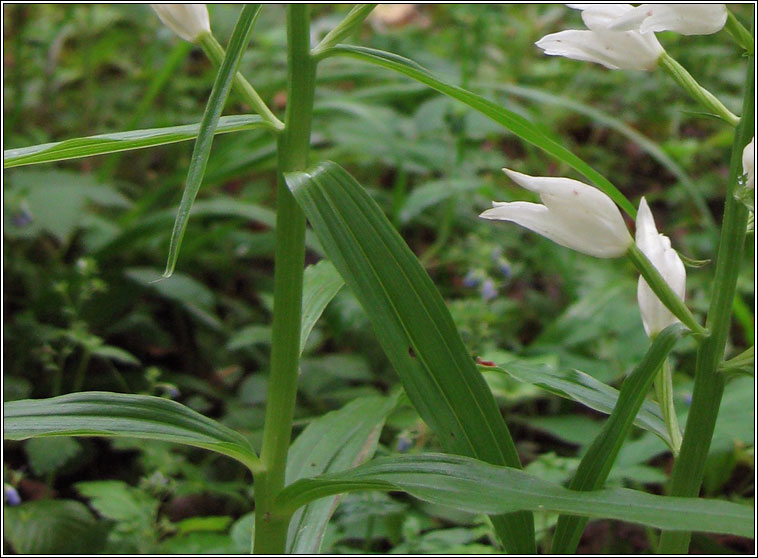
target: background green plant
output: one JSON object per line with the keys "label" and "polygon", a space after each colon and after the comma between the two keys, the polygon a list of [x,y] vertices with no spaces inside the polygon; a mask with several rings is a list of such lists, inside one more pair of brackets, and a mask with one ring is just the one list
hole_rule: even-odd
{"label": "background green plant", "polygon": [[[242,433],[259,449],[267,382],[273,276],[274,143],[264,130],[217,136],[172,282],[152,283],[161,273],[176,205],[191,153],[190,143],[5,171],[5,400],[46,397],[86,389],[152,394],[176,399]],[[481,223],[474,217],[490,200],[524,196],[497,171],[505,165],[533,174],[567,174],[571,171],[484,117],[401,76],[349,60],[332,58],[321,63],[315,101],[313,160],[336,159],[355,176],[397,226],[442,293],[471,355],[501,364],[517,357],[559,375],[577,369],[616,387],[643,355],[647,344],[636,307],[634,274],[628,263],[591,260],[518,229]],[[540,55],[532,43],[545,33],[577,24],[579,16],[561,6],[448,6],[424,6],[406,27],[378,31],[364,24],[356,43],[411,57],[450,83],[467,86],[528,119],[610,179],[633,202],[645,193],[659,223],[683,254],[698,260],[713,257],[732,133],[720,123],[699,118],[696,107],[660,73],[634,75]],[[8,542],[19,552],[62,550],[62,540],[37,534],[62,531],[74,518],[94,528],[83,531],[80,550],[198,552],[248,551],[253,497],[245,470],[225,458],[163,443],[56,438],[7,443],[5,480],[20,491],[24,504],[9,510]],[[176,40],[144,6],[14,6],[6,10],[5,148],[13,148],[135,128],[153,128],[199,123],[216,71],[200,52]],[[304,349],[294,425],[299,432],[316,418],[353,400],[390,393],[398,381],[355,297],[345,288],[327,308]],[[347,495],[327,531],[321,551],[492,551],[492,527],[482,518],[400,496]],[[557,483],[568,479],[602,424],[594,411],[493,371],[484,374],[503,410],[527,471]],[[705,475],[704,495],[749,502],[753,452],[751,378],[729,382]],[[735,112],[739,112],[743,65],[737,48],[724,40],[667,35],[665,48]],[[264,9],[240,67],[279,114],[284,103],[285,57],[284,11],[274,6]],[[638,429],[623,448],[607,484],[621,486],[663,485],[671,458],[661,439]],[[388,417],[377,450],[380,455],[440,449],[440,444],[408,405],[399,405]],[[754,340],[752,242],[747,243],[735,304],[735,330],[726,356],[736,355]],[[649,550],[646,530],[593,521],[583,551],[625,552]],[[674,349],[676,406],[684,415],[692,388],[695,343],[685,340]],[[689,269],[689,306],[702,316],[708,305],[707,274]],[[225,45],[240,11],[236,7],[212,7],[213,30]],[[313,34],[323,34],[340,21],[346,9],[317,6],[312,13]],[[744,539],[697,535],[692,548],[750,551]],[[555,516],[537,513],[538,539],[544,546]],[[225,114],[250,112],[232,91]],[[309,236],[307,262],[317,261],[321,246]],[[114,511],[104,504],[117,498],[126,503]],[[534,91],[555,97],[543,103]]]}

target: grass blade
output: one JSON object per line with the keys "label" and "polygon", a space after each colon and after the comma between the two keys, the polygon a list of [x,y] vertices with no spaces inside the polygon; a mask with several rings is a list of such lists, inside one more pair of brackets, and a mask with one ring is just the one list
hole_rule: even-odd
{"label": "grass blade", "polygon": [[753,507],[720,500],[668,497],[622,488],[586,492],[571,490],[510,467],[497,466],[467,457],[444,454],[396,455],[375,460],[345,472],[301,480],[287,487],[278,497],[277,504],[281,513],[289,513],[297,507],[316,499],[339,493],[362,490],[403,491],[423,500],[473,513],[507,513],[516,510],[549,511],[572,514],[595,518],[607,518],[636,523],[656,528],[680,531],[699,531],[753,537]]}
{"label": "grass blade", "polygon": [[[414,255],[375,203],[358,183],[343,169],[334,163],[326,162],[308,172],[285,174],[288,185],[310,221],[326,253],[366,311],[383,348],[401,379],[409,398],[421,416],[436,433],[446,451],[476,457],[492,463],[521,467],[511,436],[492,395],[464,345],[440,294]],[[532,516],[521,513],[512,516],[492,518],[509,552],[535,552]]]}
{"label": "grass blade", "polygon": [[424,68],[411,60],[395,54],[363,47],[344,45],[338,45],[323,52],[320,57],[343,56],[351,57],[395,71],[422,83],[443,94],[460,101],[500,124],[522,139],[534,145],[565,163],[582,174],[615,201],[633,219],[636,215],[636,210],[633,204],[606,178],[564,147],[545,135],[533,124],[525,118],[465,89],[441,81]]}
{"label": "grass blade", "polygon": [[164,277],[170,277],[174,270],[182,240],[187,224],[191,208],[202,182],[211,149],[214,132],[219,121],[222,110],[230,91],[243,53],[249,41],[250,35],[260,10],[260,5],[250,4],[244,6],[229,42],[225,57],[217,74],[202,120],[190,163],[184,191],[172,233],[169,249],[169,254]]}
{"label": "grass blade", "polygon": [[[168,127],[137,130],[72,139],[22,148],[4,150],[3,168],[11,168],[24,165],[46,163],[158,146],[190,140],[197,137],[201,127],[200,123]],[[263,128],[270,128],[270,125],[257,115],[234,115],[221,117],[213,133],[220,134]]]}
{"label": "grass blade", "polygon": [[36,437],[61,436],[93,436],[146,438],[178,443],[211,450],[236,459],[252,470],[258,468],[258,459],[250,443],[240,434],[174,401],[153,396],[120,394],[104,392],[82,392],[46,399],[13,401],[4,404],[4,437],[13,441]]}

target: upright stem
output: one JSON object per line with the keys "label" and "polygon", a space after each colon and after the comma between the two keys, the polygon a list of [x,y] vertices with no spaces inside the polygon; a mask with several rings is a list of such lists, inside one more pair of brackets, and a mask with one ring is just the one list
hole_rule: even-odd
{"label": "upright stem", "polygon": [[302,4],[289,4],[287,10],[288,65],[287,106],[285,116],[285,128],[278,141],[277,212],[275,259],[274,312],[272,331],[271,367],[261,455],[264,471],[255,478],[255,494],[256,506],[254,552],[264,554],[280,554],[285,552],[289,517],[278,517],[271,514],[272,504],[284,485],[287,456],[290,440],[297,387],[305,239],[305,216],[287,187],[282,174],[307,168],[315,82],[315,64],[310,55],[309,8]]}
{"label": "upright stem", "polygon": [[[742,260],[748,209],[734,197],[739,178],[742,174],[742,150],[753,135],[755,114],[754,81],[754,58],[748,56],[742,116],[736,131],[732,149],[723,220],[718,250],[713,290],[706,325],[711,334],[698,345],[694,389],[680,454],[675,464],[670,489],[671,496],[697,497],[700,487],[724,388],[724,375],[718,371],[723,358],[731,320],[732,303]],[[690,532],[663,532],[658,551],[662,554],[685,554],[689,548]]]}

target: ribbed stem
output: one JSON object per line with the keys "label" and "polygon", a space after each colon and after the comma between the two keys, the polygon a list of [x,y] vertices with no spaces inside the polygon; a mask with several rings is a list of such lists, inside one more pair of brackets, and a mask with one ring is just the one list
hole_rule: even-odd
{"label": "ribbed stem", "polygon": [[258,554],[280,554],[285,552],[289,517],[278,517],[271,513],[274,500],[283,487],[297,390],[302,300],[302,290],[305,244],[305,216],[287,187],[283,176],[285,172],[306,169],[308,162],[315,82],[315,65],[310,55],[309,7],[302,4],[290,4],[287,8],[288,64],[287,107],[285,117],[285,128],[278,141],[277,210],[271,366],[261,456],[264,472],[255,479],[255,493],[256,507],[254,552]]}
{"label": "ribbed stem", "polygon": [[[723,359],[731,321],[732,305],[743,255],[748,209],[734,197],[738,182],[738,177],[742,175],[742,151],[753,135],[755,123],[754,59],[751,55],[747,60],[747,67],[742,116],[734,137],[726,195],[723,221],[716,263],[715,280],[706,324],[711,333],[698,347],[693,395],[680,454],[675,464],[669,493],[673,496],[697,497],[699,492],[724,388],[724,375],[717,371]],[[658,551],[662,554],[683,554],[687,552],[691,534],[687,532],[663,532]]]}

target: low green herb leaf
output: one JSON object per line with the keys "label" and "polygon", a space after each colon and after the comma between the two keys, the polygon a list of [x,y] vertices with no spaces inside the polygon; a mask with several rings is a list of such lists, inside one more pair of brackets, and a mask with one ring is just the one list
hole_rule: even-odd
{"label": "low green herb leaf", "polygon": [[232,457],[254,470],[258,468],[258,459],[250,443],[240,434],[174,401],[152,396],[119,394],[104,392],[82,392],[48,399],[15,401],[4,404],[4,438],[14,440],[51,436],[100,436],[145,438],[185,444],[210,450]]}
{"label": "low green herb leaf", "polygon": [[284,514],[316,499],[340,493],[364,490],[401,490],[426,501],[475,513],[509,513],[517,510],[550,511],[596,518],[607,518],[636,523],[660,529],[709,532],[753,537],[754,507],[718,500],[659,496],[628,489],[607,489],[585,492],[571,490],[510,467],[497,466],[467,457],[441,454],[419,454],[380,458],[348,471],[299,481],[285,488],[277,499],[276,508]]}

